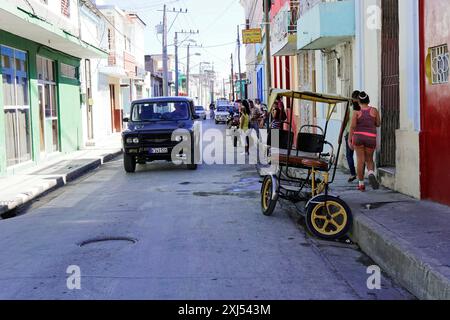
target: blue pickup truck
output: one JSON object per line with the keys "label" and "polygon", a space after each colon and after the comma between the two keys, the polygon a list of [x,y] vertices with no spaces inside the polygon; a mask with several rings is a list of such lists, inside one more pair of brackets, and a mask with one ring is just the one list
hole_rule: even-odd
{"label": "blue pickup truck", "polygon": [[[135,172],[137,163],[142,164],[158,160],[163,160],[177,163],[182,163],[187,165],[188,169],[193,170],[197,170],[197,164],[195,160],[198,159],[200,142],[198,136],[194,134],[199,125],[198,121],[199,117],[195,112],[194,102],[191,99],[183,97],[160,97],[134,101],[131,106],[129,118],[123,119],[128,125],[126,130],[122,134],[122,138],[124,154],[124,168],[126,172],[131,173]],[[182,144],[184,145],[183,149],[178,148]]]}

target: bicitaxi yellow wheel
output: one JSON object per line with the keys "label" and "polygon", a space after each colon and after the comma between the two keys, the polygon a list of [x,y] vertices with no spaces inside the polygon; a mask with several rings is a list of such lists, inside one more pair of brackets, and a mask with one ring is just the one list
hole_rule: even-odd
{"label": "bicitaxi yellow wheel", "polygon": [[273,199],[273,186],[272,177],[270,176],[266,176],[263,182],[261,190],[261,203],[262,213],[267,216],[271,216],[273,213],[275,209],[277,201]]}
{"label": "bicitaxi yellow wheel", "polygon": [[316,237],[327,240],[336,240],[345,236],[349,231],[353,222],[353,217],[349,206],[341,199],[331,196],[322,195],[313,199],[309,204],[307,208],[306,223],[308,230]]}

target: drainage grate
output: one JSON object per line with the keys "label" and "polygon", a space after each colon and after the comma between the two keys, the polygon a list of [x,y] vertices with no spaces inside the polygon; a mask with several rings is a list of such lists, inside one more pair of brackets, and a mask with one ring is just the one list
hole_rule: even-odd
{"label": "drainage grate", "polygon": [[79,244],[80,247],[84,247],[84,246],[97,243],[110,242],[115,242],[119,241],[123,242],[127,242],[131,244],[135,244],[137,241],[138,240],[133,238],[127,237],[104,237],[102,238],[96,238],[84,241]]}

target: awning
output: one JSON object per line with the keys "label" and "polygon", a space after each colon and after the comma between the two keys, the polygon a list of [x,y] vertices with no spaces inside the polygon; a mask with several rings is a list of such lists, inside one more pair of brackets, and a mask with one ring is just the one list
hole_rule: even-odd
{"label": "awning", "polygon": [[310,92],[304,92],[288,90],[280,89],[271,89],[269,99],[269,110],[271,110],[274,103],[277,97],[286,97],[290,98],[303,100],[327,104],[334,105],[341,103],[345,103],[350,102],[351,98],[341,96]]}
{"label": "awning", "polygon": [[99,73],[100,73],[104,74],[110,77],[121,79],[128,79],[130,78],[123,68],[122,68],[115,66],[102,66],[98,68]]}
{"label": "awning", "polygon": [[0,12],[1,29],[13,34],[33,41],[80,59],[85,58],[90,59],[103,58],[107,58],[107,52],[99,48],[95,47],[73,35],[61,29],[42,18],[15,6],[6,1],[2,1]]}

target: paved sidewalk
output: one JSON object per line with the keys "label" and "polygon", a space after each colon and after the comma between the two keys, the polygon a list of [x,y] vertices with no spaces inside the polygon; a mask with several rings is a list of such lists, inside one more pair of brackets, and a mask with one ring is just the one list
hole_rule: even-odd
{"label": "paved sidewalk", "polygon": [[381,267],[419,299],[437,299],[450,300],[450,207],[426,201],[420,201],[384,188],[377,191],[368,190],[365,194],[348,187],[347,176],[340,174],[332,191],[338,194],[349,203],[355,216],[354,226],[351,235],[352,240]]}
{"label": "paved sidewalk", "polygon": [[67,155],[62,155],[38,165],[12,176],[0,177],[0,218],[7,218],[15,214],[16,209],[28,203],[38,197],[56,189],[111,160],[122,153],[121,140],[120,134],[115,134],[102,141],[98,142],[95,147],[87,147],[86,149],[74,152]]}
{"label": "paved sidewalk", "polygon": [[354,225],[350,236],[352,240],[386,272],[419,299],[435,299],[450,300],[450,207],[426,201],[420,201],[384,188],[373,192],[368,185],[368,192],[362,193],[356,190],[356,184],[347,183],[348,176],[343,173],[339,172],[333,185],[331,193],[338,195],[348,203],[354,215]]}

